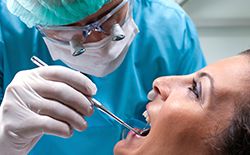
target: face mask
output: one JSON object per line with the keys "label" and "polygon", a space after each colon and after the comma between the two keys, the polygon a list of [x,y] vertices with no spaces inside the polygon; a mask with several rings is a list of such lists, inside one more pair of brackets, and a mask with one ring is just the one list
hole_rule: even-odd
{"label": "face mask", "polygon": [[86,52],[78,56],[72,56],[71,49],[70,45],[60,45],[50,41],[44,37],[44,40],[54,61],[59,59],[67,65],[72,68],[87,74],[92,75],[99,77],[103,77],[112,72],[117,68],[118,68],[124,59],[127,53],[129,47],[135,36],[139,31],[131,16],[124,24],[122,28],[125,34],[125,39],[118,41],[112,41],[112,36],[109,36],[100,41],[92,43],[88,43],[83,45],[86,49]]}

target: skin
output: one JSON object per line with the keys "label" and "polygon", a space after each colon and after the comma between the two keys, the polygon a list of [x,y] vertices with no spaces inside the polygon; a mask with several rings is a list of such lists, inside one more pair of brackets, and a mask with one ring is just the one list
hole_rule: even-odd
{"label": "skin", "polygon": [[[250,79],[247,75],[249,71],[249,65],[245,56],[235,56],[218,62],[207,67],[193,74],[185,76],[179,76],[161,77],[155,80],[153,84],[154,91],[157,92],[156,97],[150,102],[148,104],[146,108],[148,112],[151,125],[151,132],[145,137],[141,137],[132,133],[128,134],[127,138],[118,142],[114,149],[114,155],[137,155],[141,154],[146,155],[160,155],[164,154],[168,155],[191,154],[210,154],[210,145],[207,143],[211,143],[213,138],[223,130],[228,127],[229,123],[233,116],[237,105],[236,99],[240,98],[243,93],[248,93],[249,87],[248,83]],[[188,88],[192,88],[194,78],[197,83],[197,87],[201,88],[200,94],[199,98]]]}
{"label": "skin", "polygon": [[[72,26],[83,26],[90,23],[95,21],[99,19],[105,15],[118,5],[118,4],[122,2],[122,0],[112,0],[112,1],[106,4],[100,9],[95,13],[75,23],[69,25]],[[125,9],[124,7],[123,9]]]}
{"label": "skin", "polygon": [[[94,42],[99,41],[110,35],[111,32],[110,31],[112,27],[115,23],[120,23],[120,25],[122,24],[121,22],[125,19],[128,8],[128,5],[125,5],[113,16],[102,25],[106,32],[106,34],[98,32],[93,31],[91,35],[87,38],[86,42]],[[93,14],[89,16],[83,20],[76,23],[76,24],[85,25],[95,21],[101,18],[111,11],[113,9],[119,4],[123,1],[121,0],[113,0],[109,3],[108,3],[105,5],[94,14]]]}

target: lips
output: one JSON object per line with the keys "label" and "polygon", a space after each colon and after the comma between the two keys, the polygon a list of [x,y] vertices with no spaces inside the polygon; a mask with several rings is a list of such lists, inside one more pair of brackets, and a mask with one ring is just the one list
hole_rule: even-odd
{"label": "lips", "polygon": [[[127,141],[129,141],[135,137],[136,135],[136,133],[131,130],[130,130],[127,135],[126,138]],[[139,131],[139,129],[135,129],[134,127],[134,129]]]}

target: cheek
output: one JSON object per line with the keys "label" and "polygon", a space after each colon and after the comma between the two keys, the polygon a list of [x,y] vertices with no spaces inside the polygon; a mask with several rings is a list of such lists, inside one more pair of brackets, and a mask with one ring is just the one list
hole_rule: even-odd
{"label": "cheek", "polygon": [[179,101],[174,101],[163,105],[158,115],[159,115],[158,123],[161,124],[165,124],[160,126],[163,127],[165,126],[168,130],[171,130],[181,132],[187,130],[193,130],[193,131],[200,128],[200,124],[204,124],[205,119],[203,119],[205,115],[204,109],[201,108],[201,106],[194,102],[186,100],[177,100]]}
{"label": "cheek", "polygon": [[[198,111],[194,112],[193,110],[187,109],[180,106],[170,106],[168,110],[161,110],[159,114],[159,116],[153,128],[154,132],[152,135],[154,134],[154,139],[157,139],[157,143],[159,143],[158,145],[163,146],[161,145],[176,147],[174,146],[179,146],[179,148],[192,148],[193,146],[197,146],[198,144],[202,144],[203,137],[207,137],[207,131],[209,126],[206,126],[206,120],[202,119],[203,115]],[[159,135],[160,132],[160,137]]]}

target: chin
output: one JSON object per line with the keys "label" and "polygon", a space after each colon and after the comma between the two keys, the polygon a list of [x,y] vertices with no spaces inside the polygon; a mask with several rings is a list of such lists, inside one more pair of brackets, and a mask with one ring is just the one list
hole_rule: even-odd
{"label": "chin", "polygon": [[114,153],[114,155],[139,155],[140,153],[139,154],[137,148],[138,150],[138,148],[134,146],[127,145],[125,140],[122,140],[118,142],[115,146],[113,151]]}
{"label": "chin", "polygon": [[114,150],[114,154],[117,155],[137,155],[141,154],[140,151],[143,147],[142,147],[144,143],[147,138],[147,136],[140,136],[135,134],[134,132],[130,131],[127,136],[126,139],[124,139],[120,141],[115,145]]}
{"label": "chin", "polygon": [[114,155],[125,155],[127,152],[124,146],[124,141],[122,140],[118,142],[115,146],[113,151],[114,153]]}

